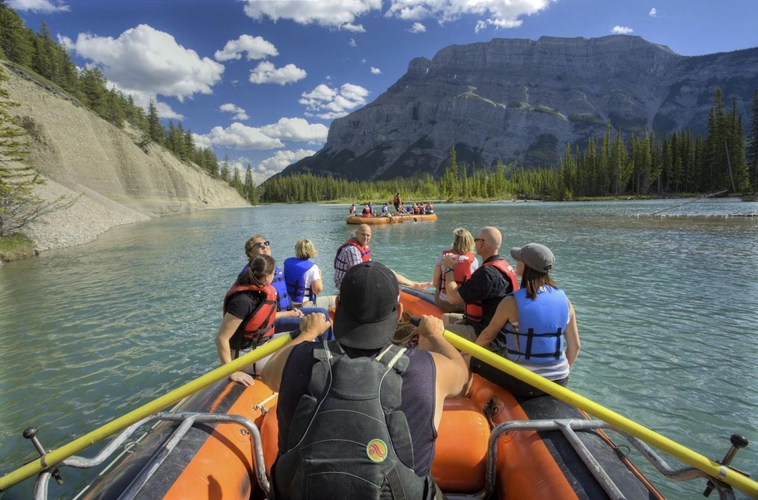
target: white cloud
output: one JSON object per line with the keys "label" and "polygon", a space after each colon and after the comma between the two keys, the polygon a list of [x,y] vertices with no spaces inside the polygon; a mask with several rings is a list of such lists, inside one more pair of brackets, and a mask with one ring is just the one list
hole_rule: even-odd
{"label": "white cloud", "polygon": [[348,43],[348,45],[351,47],[355,47],[358,45],[352,37]]}
{"label": "white cloud", "polygon": [[322,144],[326,141],[328,133],[328,128],[322,124],[311,124],[302,118],[281,118],[277,123],[268,125],[261,127],[261,132],[272,138],[285,140],[293,142],[306,142],[310,144]]}
{"label": "white cloud", "polygon": [[633,29],[628,27],[618,26],[614,26],[611,30],[612,33],[617,34],[628,34],[633,32]]}
{"label": "white cloud", "polygon": [[70,11],[70,7],[60,0],[9,0],[8,5],[16,11],[29,11],[37,13],[47,13],[66,12]]}
{"label": "white cloud", "polygon": [[242,58],[242,52],[246,52],[246,60],[259,59],[265,59],[268,57],[274,57],[278,55],[278,51],[274,45],[261,37],[253,37],[249,35],[242,35],[236,40],[231,40],[227,42],[223,50],[215,52],[214,56],[217,61],[225,61],[233,59],[237,60]]}
{"label": "white cloud", "polygon": [[219,111],[226,112],[235,113],[233,118],[237,120],[247,120],[249,117],[244,109],[232,103],[225,103],[219,107]]}
{"label": "white cloud", "polygon": [[277,123],[266,125],[262,127],[252,127],[236,122],[225,128],[219,126],[213,127],[208,134],[200,135],[194,134],[195,141],[198,146],[207,147],[214,146],[239,150],[257,150],[276,149],[284,147],[284,141],[291,142],[303,142],[311,144],[322,144],[327,140],[328,128],[322,124],[309,124],[304,118],[281,118]]}
{"label": "white cloud", "polygon": [[285,145],[278,139],[270,137],[262,132],[260,128],[250,127],[240,123],[235,122],[225,129],[219,126],[213,127],[209,133],[199,137],[203,138],[201,142],[220,147],[231,148],[238,150],[260,150],[281,148]]}
{"label": "white cloud", "polygon": [[[483,17],[477,23],[476,32],[488,27],[498,29],[519,27],[523,22],[521,17],[536,14],[546,9],[558,0],[516,0],[512,1],[494,0],[391,0],[390,6],[385,15],[411,21],[417,21],[427,18],[434,18],[440,23],[444,23],[457,20],[464,15],[470,15]],[[415,23],[411,31],[416,27]]]}
{"label": "white cloud", "polygon": [[244,0],[246,4],[244,10],[247,16],[257,20],[267,17],[274,21],[281,19],[289,19],[304,25],[315,24],[323,27],[354,32],[365,32],[364,26],[353,23],[357,18],[373,10],[381,11],[382,0],[279,0],[275,1],[267,0]]}
{"label": "white cloud", "polygon": [[[155,101],[156,109],[159,117],[167,119],[182,120],[185,118],[183,115],[176,112],[171,108],[171,106],[163,102]],[[147,109],[147,107],[144,108]]]}
{"label": "white cloud", "polygon": [[306,106],[307,111],[306,116],[315,116],[322,119],[333,119],[345,116],[352,110],[365,104],[369,91],[361,86],[347,83],[343,85],[339,90],[331,88],[324,84],[318,85],[315,89],[310,92],[302,94],[299,103]]}
{"label": "white cloud", "polygon": [[371,67],[370,69],[371,73],[377,75],[382,74],[381,70],[379,68]]}
{"label": "white cloud", "polygon": [[148,25],[143,24],[125,31],[117,38],[103,37],[80,32],[75,43],[66,37],[59,37],[59,41],[70,50],[75,51],[82,57],[90,59],[100,66],[108,79],[116,84],[127,93],[142,92],[152,95],[176,96],[180,101],[197,93],[208,94],[212,93],[211,87],[219,81],[224,70],[224,66],[206,57],[201,58],[194,50],[183,48],[170,34],[156,30]]}
{"label": "white cloud", "polygon": [[307,75],[306,71],[297,67],[291,63],[285,66],[277,69],[272,62],[265,61],[258,64],[256,68],[252,70],[249,79],[250,82],[255,84],[274,83],[281,85],[298,81],[306,77]]}
{"label": "white cloud", "polygon": [[426,32],[426,28],[423,24],[418,22],[414,22],[412,26],[408,31],[412,33],[422,33]]}
{"label": "white cloud", "polygon": [[270,177],[280,172],[288,166],[302,159],[316,154],[317,151],[300,149],[296,151],[283,150],[285,151],[278,151],[272,156],[260,162],[257,166],[253,167],[253,179],[256,184],[260,184]]}
{"label": "white cloud", "polygon": [[655,17],[657,16],[657,12],[656,8],[652,8],[649,12],[649,16],[651,17]]}

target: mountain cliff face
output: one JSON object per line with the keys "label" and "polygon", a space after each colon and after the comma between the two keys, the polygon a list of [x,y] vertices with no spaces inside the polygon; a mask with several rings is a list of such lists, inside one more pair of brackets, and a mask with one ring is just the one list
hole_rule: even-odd
{"label": "mountain cliff face", "polygon": [[713,94],[717,88],[723,89],[727,108],[735,97],[739,111],[748,118],[753,91],[758,85],[758,48],[696,57],[685,57],[638,37],[618,35],[594,39],[541,37],[538,41],[515,39],[494,39],[490,42],[443,48],[432,60],[417,58],[410,62],[407,73],[371,104],[332,123],[325,147],[320,152],[285,169],[284,174],[310,171],[355,179],[385,179],[430,173],[436,177],[444,171],[450,148],[455,146],[458,161],[479,167],[515,161],[528,166],[555,166],[567,143],[584,146],[589,136],[602,137],[608,122],[626,134],[654,130],[661,133],[687,128],[696,133],[705,133]]}
{"label": "mountain cliff face", "polygon": [[227,183],[214,179],[199,167],[183,163],[163,148],[151,144],[145,152],[135,144],[142,134],[128,125],[122,130],[112,125],[67,96],[4,65],[4,71],[9,79],[4,85],[13,101],[20,105],[10,111],[23,121],[32,138],[30,162],[48,181],[38,188],[37,195],[44,199],[53,200],[61,196],[78,200],[71,207],[40,219],[24,231],[37,243],[38,251],[86,243],[113,226],[149,219],[156,216],[216,207],[241,207],[249,204]]}

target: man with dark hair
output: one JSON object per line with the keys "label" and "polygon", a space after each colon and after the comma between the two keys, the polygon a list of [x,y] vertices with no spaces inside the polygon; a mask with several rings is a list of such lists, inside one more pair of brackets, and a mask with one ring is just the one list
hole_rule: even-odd
{"label": "man with dark hair", "polygon": [[304,498],[307,489],[308,498],[386,498],[433,499],[437,490],[430,473],[436,436],[445,398],[461,393],[470,375],[461,354],[443,337],[444,329],[441,320],[430,316],[423,316],[417,331],[426,342],[427,350],[406,350],[391,343],[402,310],[397,279],[392,271],[378,262],[364,262],[349,268],[343,279],[333,325],[336,341],[321,343],[311,342],[330,325],[319,314],[303,318],[300,336],[272,358],[263,371],[263,381],[279,394],[277,409],[279,432],[279,455],[272,469],[272,490],[277,498]]}

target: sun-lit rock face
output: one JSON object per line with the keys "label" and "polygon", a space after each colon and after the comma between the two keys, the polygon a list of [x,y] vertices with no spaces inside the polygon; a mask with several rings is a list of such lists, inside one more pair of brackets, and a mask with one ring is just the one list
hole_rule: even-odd
{"label": "sun-lit rock face", "polygon": [[715,89],[722,88],[727,107],[734,97],[747,127],[754,88],[758,88],[758,48],[696,57],[680,56],[666,47],[632,36],[618,35],[594,39],[543,37],[536,41],[517,39],[495,39],[485,43],[449,46],[439,51],[432,60],[417,58],[410,61],[407,73],[372,103],[332,123],[325,147],[313,156],[288,167],[287,172],[315,171],[358,179],[385,179],[429,172],[438,177],[446,165],[450,148],[455,145],[458,161],[479,167],[514,161],[530,166],[556,166],[567,144],[585,146],[589,136],[601,137],[609,123],[624,134],[641,134],[644,130],[670,133],[686,127],[696,134],[707,131],[707,118]]}

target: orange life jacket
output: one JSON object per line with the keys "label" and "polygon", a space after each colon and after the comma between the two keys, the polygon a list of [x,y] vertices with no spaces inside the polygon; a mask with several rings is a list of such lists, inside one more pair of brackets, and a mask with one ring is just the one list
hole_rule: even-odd
{"label": "orange life jacket", "polygon": [[371,261],[371,250],[369,246],[363,246],[359,244],[355,238],[351,238],[338,248],[336,254],[334,264],[335,268],[339,267],[338,266],[338,261],[344,265],[348,263],[341,260],[340,255],[343,248],[347,246],[351,245],[357,248],[361,254],[361,258],[362,262],[367,262]]}
{"label": "orange life jacket", "polygon": [[273,336],[277,307],[277,293],[275,288],[270,285],[259,286],[255,285],[233,285],[226,293],[223,305],[223,313],[226,314],[227,305],[233,295],[243,292],[250,292],[259,296],[260,300],[258,304],[254,309],[242,322],[230,340],[230,346],[235,351],[257,346],[264,339]]}
{"label": "orange life jacket", "polygon": [[[453,269],[455,282],[460,286],[464,282],[470,278],[471,274],[471,264],[475,259],[474,255],[471,251],[462,255],[457,253],[452,250],[445,250],[442,255],[451,255],[457,258],[458,264]],[[445,292],[446,282],[445,273],[442,273],[441,276],[439,290]]]}
{"label": "orange life jacket", "polygon": [[[486,266],[493,266],[511,283],[512,291],[518,290],[519,286],[516,273],[508,261],[501,257],[500,259],[492,260],[483,263],[480,269]],[[475,303],[469,304],[465,304],[465,315],[467,320],[471,323],[482,323],[484,319],[483,316],[483,306],[482,301],[478,301]]]}

